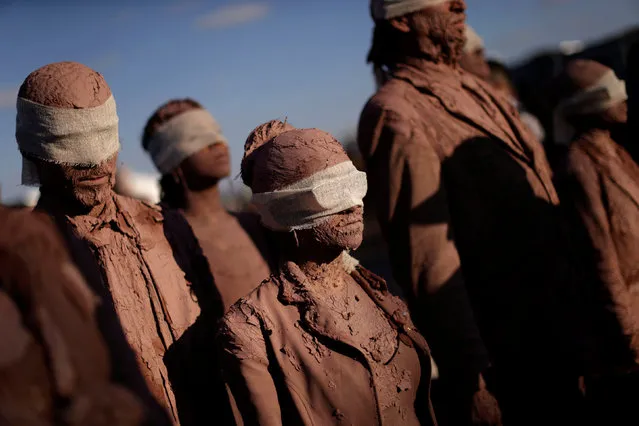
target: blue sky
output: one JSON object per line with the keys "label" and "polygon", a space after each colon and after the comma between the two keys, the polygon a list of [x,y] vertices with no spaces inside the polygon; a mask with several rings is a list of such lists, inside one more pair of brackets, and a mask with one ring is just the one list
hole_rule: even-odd
{"label": "blue sky", "polygon": [[[122,149],[119,161],[138,171],[153,172],[154,168],[140,147],[140,134],[146,119],[158,105],[173,97],[192,97],[200,101],[216,116],[230,142],[235,175],[239,170],[243,141],[252,128],[269,119],[286,117],[297,127],[318,127],[332,132],[339,138],[354,132],[361,107],[373,90],[373,82],[365,62],[372,26],[368,13],[368,0],[215,0],[117,1],[105,2],[57,1],[55,6],[39,1],[0,1],[0,149],[0,178],[3,200],[19,194],[20,158],[14,140],[15,94],[23,79],[33,70],[47,63],[65,60],[82,62],[103,73],[118,103]],[[511,62],[541,47],[554,46],[561,40],[592,40],[639,23],[639,0],[467,0],[469,21],[484,38],[489,51]]]}

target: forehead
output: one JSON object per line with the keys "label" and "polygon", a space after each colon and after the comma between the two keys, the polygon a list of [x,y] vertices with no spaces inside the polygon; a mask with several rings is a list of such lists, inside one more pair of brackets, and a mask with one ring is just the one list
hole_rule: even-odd
{"label": "forehead", "polygon": [[256,159],[254,166],[254,189],[258,192],[272,191],[297,182],[329,167],[348,161],[349,158],[340,143],[329,134],[315,129],[287,131],[255,151]]}
{"label": "forehead", "polygon": [[274,160],[278,162],[281,167],[298,170],[302,173],[309,175],[348,160],[348,156],[340,143],[329,133],[314,129],[304,129],[291,131],[284,133],[273,140],[272,156]]}

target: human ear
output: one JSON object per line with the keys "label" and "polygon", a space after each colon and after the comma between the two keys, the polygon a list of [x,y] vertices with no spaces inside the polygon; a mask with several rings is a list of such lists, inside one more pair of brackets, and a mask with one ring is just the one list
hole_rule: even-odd
{"label": "human ear", "polygon": [[401,17],[394,18],[389,21],[391,26],[403,33],[408,33],[410,32],[410,28],[407,17],[405,16],[399,16]]}

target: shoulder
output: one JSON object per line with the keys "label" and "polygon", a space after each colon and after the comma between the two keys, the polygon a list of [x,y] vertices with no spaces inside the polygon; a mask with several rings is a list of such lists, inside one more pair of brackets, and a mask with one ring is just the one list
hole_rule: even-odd
{"label": "shoulder", "polygon": [[581,136],[572,142],[567,153],[567,167],[569,171],[579,168],[592,168],[595,164],[595,158],[605,155],[606,140],[602,136],[596,132],[591,132]]}
{"label": "shoulder", "polygon": [[224,352],[237,358],[266,358],[267,354],[264,346],[265,336],[273,332],[273,322],[269,312],[277,302],[277,285],[274,280],[269,278],[263,282],[249,294],[238,301],[229,309],[221,320],[217,338]]}
{"label": "shoulder", "polygon": [[383,86],[369,99],[364,108],[361,115],[361,121],[365,122],[369,120],[383,118],[408,121],[418,119],[419,115],[415,103],[415,97],[419,94],[413,86],[403,81],[395,79],[392,79]]}
{"label": "shoulder", "polygon": [[115,198],[118,205],[132,216],[137,221],[150,222],[155,223],[163,221],[163,210],[160,206],[152,204],[129,197],[118,194],[115,194]]}
{"label": "shoulder", "polygon": [[258,319],[263,322],[269,322],[268,318],[268,311],[274,309],[276,304],[281,304],[278,299],[279,290],[279,286],[275,279],[271,276],[265,280],[248,294],[240,299],[228,309],[221,322],[229,325],[244,322],[249,318]]}

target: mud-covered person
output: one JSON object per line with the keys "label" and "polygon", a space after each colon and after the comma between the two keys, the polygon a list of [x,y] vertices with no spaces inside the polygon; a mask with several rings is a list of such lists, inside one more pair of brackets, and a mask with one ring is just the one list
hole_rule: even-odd
{"label": "mud-covered person", "polygon": [[483,80],[488,80],[490,76],[490,69],[485,54],[485,47],[483,39],[479,35],[470,25],[466,25],[466,30],[465,35],[466,41],[459,62],[460,67],[469,73]]}
{"label": "mud-covered person", "polygon": [[562,204],[575,212],[584,232],[578,246],[584,249],[583,267],[595,266],[597,279],[581,292],[586,305],[584,314],[592,323],[584,384],[589,409],[594,410],[591,420],[596,424],[638,424],[639,418],[634,401],[639,397],[639,301],[633,289],[639,282],[639,167],[623,147],[627,136],[627,94],[624,82],[618,79],[613,70],[597,62],[586,60],[575,60],[567,64],[558,82],[561,88],[560,101],[555,110],[555,129],[558,142],[565,138],[568,149],[566,168],[560,175],[565,179],[561,192]]}
{"label": "mud-covered person", "polygon": [[[200,420],[195,413],[196,396],[206,392],[193,386],[193,377],[202,378],[206,372],[200,371],[193,353],[204,351],[195,347],[197,333],[207,333],[205,316],[219,317],[222,309],[206,262],[188,224],[177,212],[172,212],[115,194],[113,188],[119,147],[118,122],[115,100],[103,76],[82,64],[71,62],[60,62],[47,65],[31,73],[18,90],[16,137],[23,159],[23,184],[39,186],[41,195],[36,209],[52,216],[66,239],[76,263],[97,293],[114,306],[128,342],[135,352],[140,369],[152,393],[171,414],[176,423],[191,424]],[[131,375],[120,371],[121,380],[128,380]],[[107,340],[114,338],[110,333],[104,333]],[[125,367],[114,362],[115,369]]]}
{"label": "mud-covered person", "polygon": [[145,413],[142,404],[131,392],[112,382],[108,351],[95,320],[95,312],[98,301],[71,260],[63,241],[51,220],[45,215],[0,206],[0,341],[0,424],[10,426],[36,425],[49,426],[95,426],[159,424],[145,422]]}
{"label": "mud-covered person", "polygon": [[543,143],[545,139],[545,131],[539,119],[531,113],[527,111],[523,104],[520,102],[518,93],[509,68],[504,64],[495,60],[488,60],[488,64],[490,71],[488,81],[497,91],[501,93],[515,106],[519,113],[521,119],[528,127],[538,140]]}
{"label": "mud-covered person", "polygon": [[639,136],[639,40],[631,46],[628,54],[627,63],[627,77],[628,105],[628,132],[629,136],[626,148],[631,154],[635,160],[635,162],[639,162]]}
{"label": "mud-covered person", "polygon": [[297,129],[279,121],[271,121],[256,128],[247,139],[242,166],[242,179],[253,190],[253,200],[264,224],[271,232],[281,263],[268,280],[232,307],[223,320],[218,338],[222,351],[222,368],[245,425],[340,424],[367,425],[428,425],[434,422],[429,396],[431,366],[428,345],[414,328],[404,303],[388,292],[385,282],[362,267],[347,252],[361,245],[363,228],[362,200],[366,192],[366,175],[355,168],[338,141],[328,133],[315,129]]}
{"label": "mud-covered person", "polygon": [[541,145],[520,120],[514,106],[483,81],[463,71],[459,62],[465,42],[465,2],[460,0],[372,0],[371,7],[375,28],[368,61],[388,79],[362,110],[357,140],[366,162],[371,193],[389,247],[395,278],[405,291],[414,320],[429,342],[440,373],[432,395],[439,423],[459,425],[471,422],[498,422],[490,396],[472,399],[488,383],[488,391],[497,396],[505,424],[565,424],[574,422],[581,398],[574,366],[574,314],[566,301],[572,294],[573,270],[549,166]]}
{"label": "mud-covered person", "polygon": [[182,212],[191,226],[207,258],[217,288],[226,309],[252,290],[271,274],[262,252],[266,253],[264,237],[258,216],[250,213],[229,213],[222,204],[219,182],[230,175],[229,147],[220,127],[212,115],[197,102],[190,99],[173,99],[159,107],[148,120],[143,133],[142,143],[161,175],[162,203]]}

